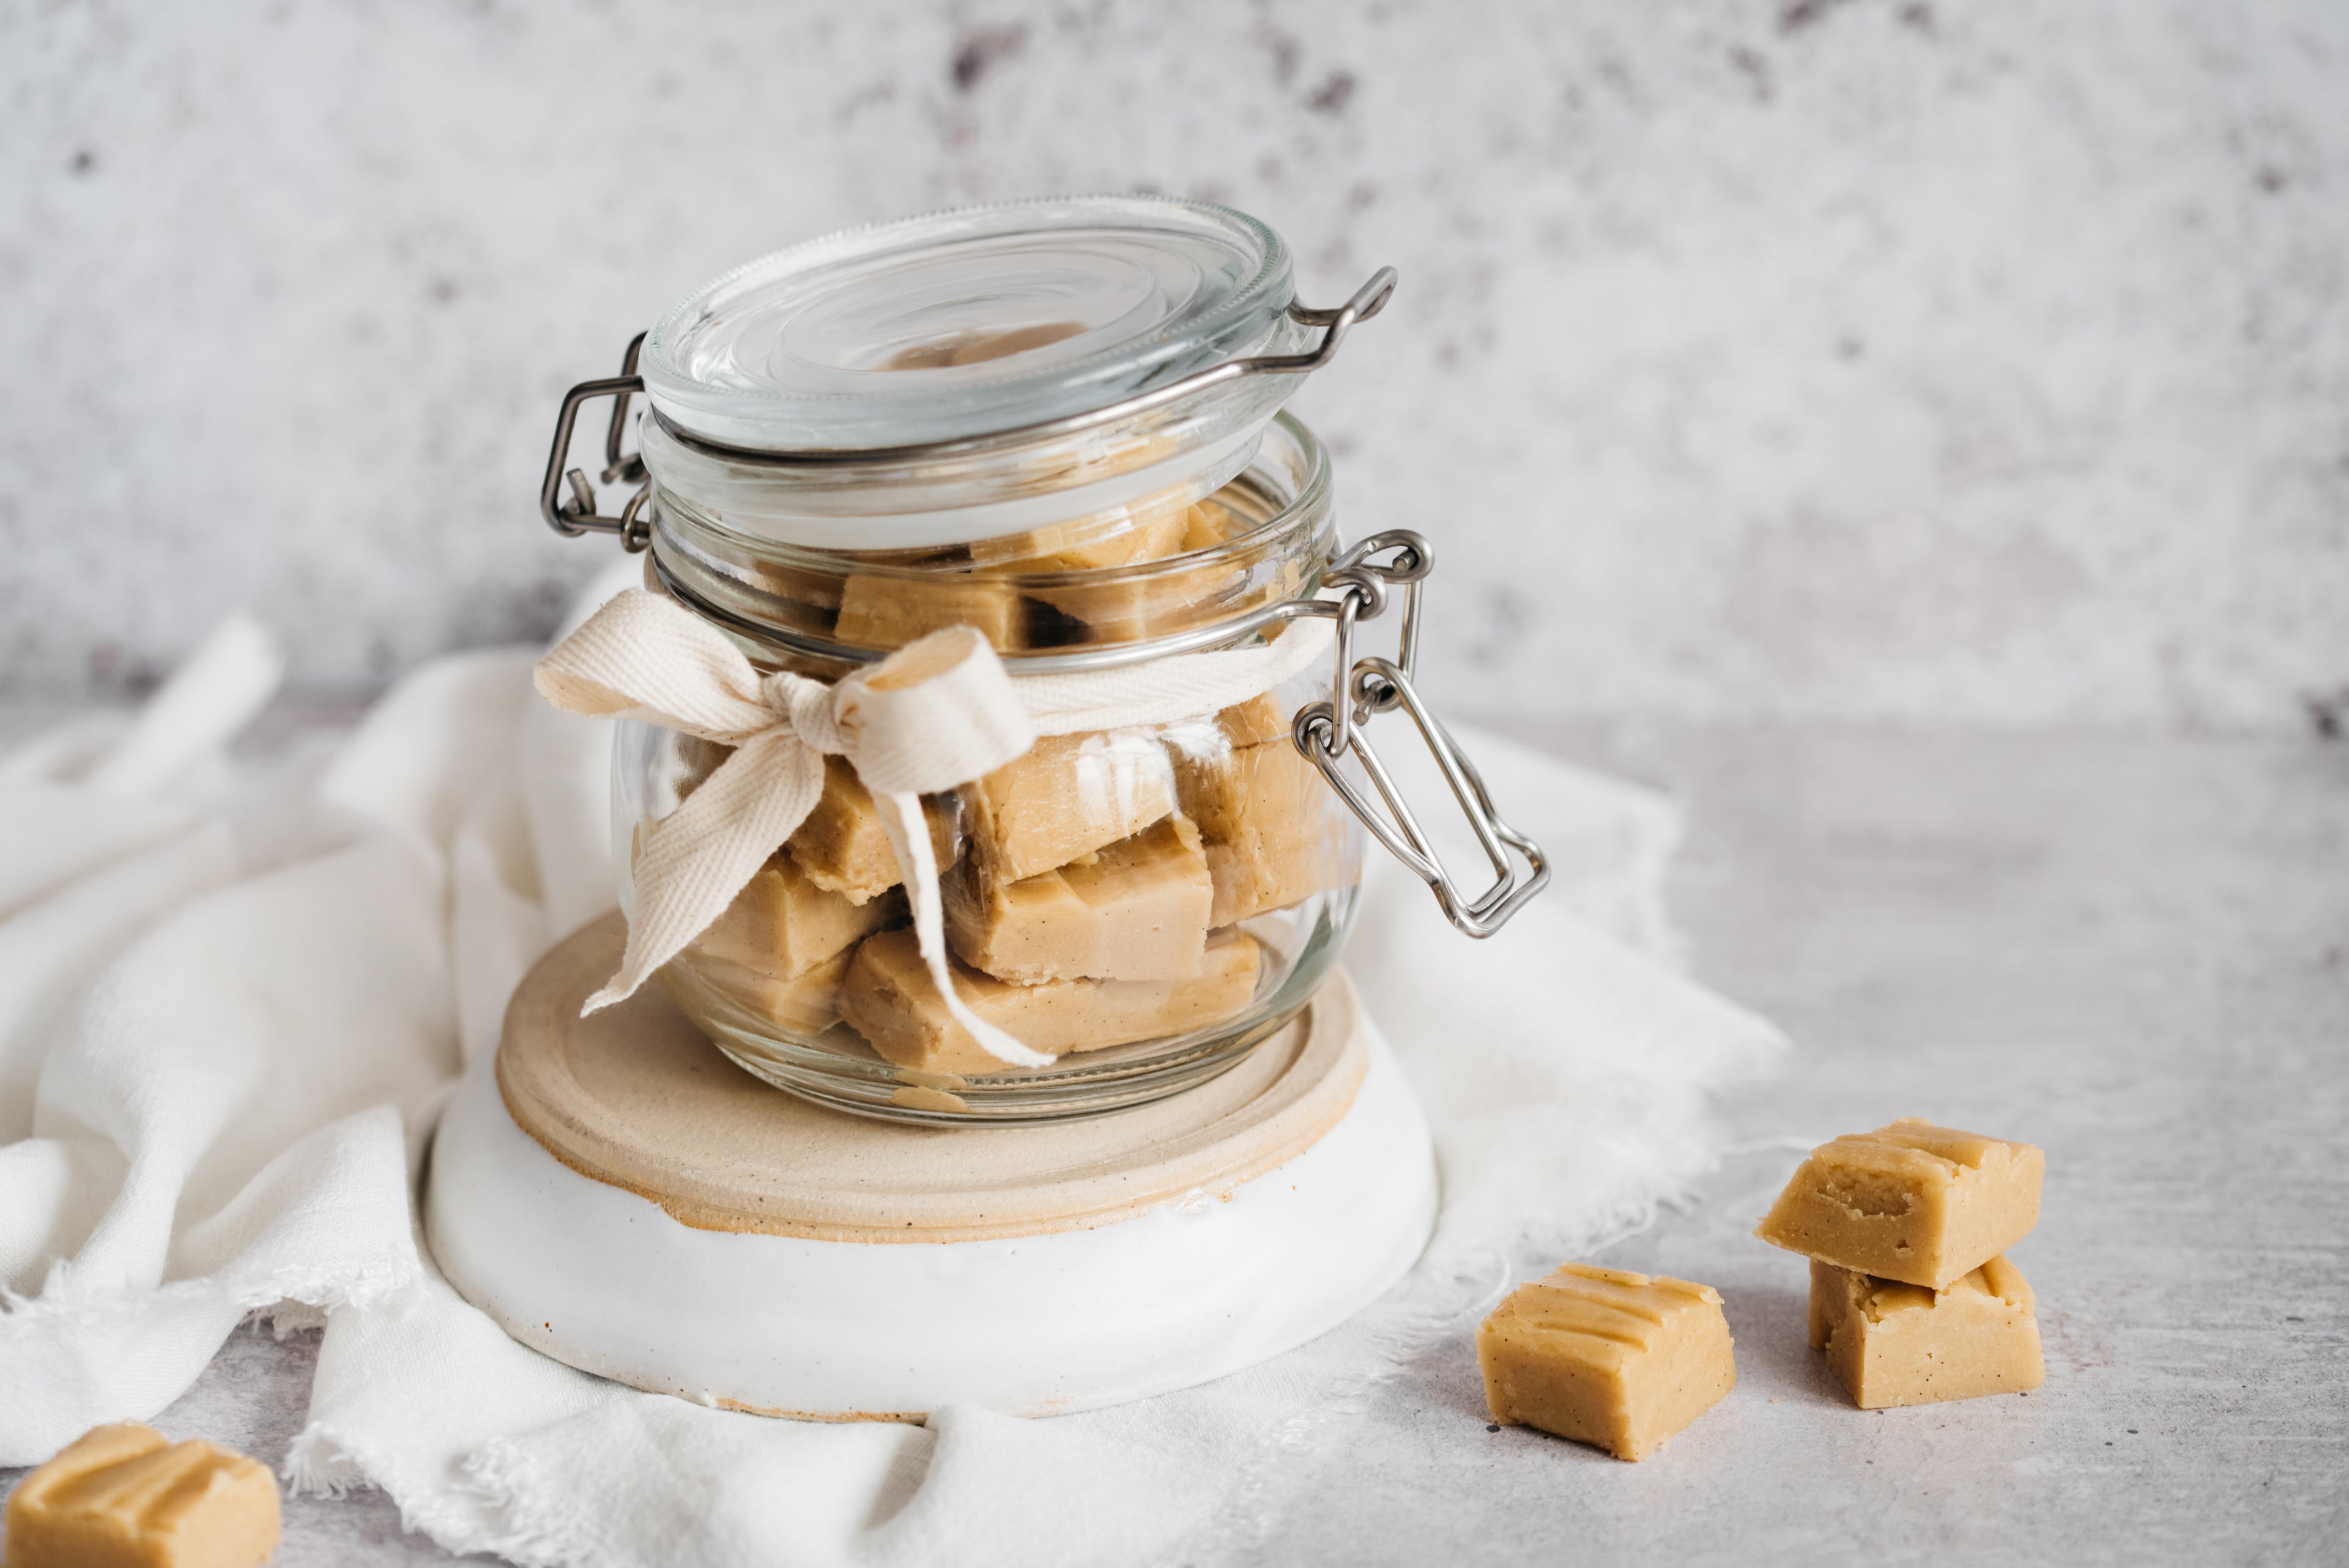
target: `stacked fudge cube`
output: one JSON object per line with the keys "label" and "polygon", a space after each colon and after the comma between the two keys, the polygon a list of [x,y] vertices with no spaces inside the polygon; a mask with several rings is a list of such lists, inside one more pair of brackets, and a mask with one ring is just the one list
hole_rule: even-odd
{"label": "stacked fudge cube", "polygon": [[[926,802],[957,992],[975,1012],[1035,1048],[1060,1054],[1187,1033],[1232,1018],[1254,1001],[1268,953],[1246,924],[1347,879],[1344,831],[1328,810],[1334,797],[1291,742],[1280,706],[1267,695],[1195,721],[1152,730],[1045,737],[1030,753],[950,796]],[[873,800],[844,759],[828,758],[823,793],[810,816],[685,955],[687,968],[766,1023],[810,1035],[844,1019],[885,1060],[902,1068],[959,1075],[1004,1070],[949,1014],[919,954],[896,865]]]}
{"label": "stacked fudge cube", "polygon": [[1810,1152],[1754,1234],[1810,1259],[1809,1337],[1857,1405],[1873,1409],[2028,1390],[2044,1381],[2032,1289],[2003,1254],[2036,1224],[2044,1160],[2041,1149],[1909,1118],[1870,1132],[1839,1137]]}

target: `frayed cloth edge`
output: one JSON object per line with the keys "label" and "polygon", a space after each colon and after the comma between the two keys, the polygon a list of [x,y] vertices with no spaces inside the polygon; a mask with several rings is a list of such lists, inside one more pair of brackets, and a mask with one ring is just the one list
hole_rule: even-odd
{"label": "frayed cloth edge", "polygon": [[524,1568],[606,1568],[614,1560],[596,1544],[523,1501],[534,1480],[526,1462],[507,1438],[494,1439],[456,1463],[459,1478],[453,1490],[411,1489],[386,1480],[397,1468],[378,1462],[343,1429],[327,1422],[311,1421],[292,1440],[281,1473],[291,1494],[341,1499],[360,1487],[383,1491],[398,1507],[403,1531],[426,1536],[443,1550],[460,1555],[487,1552]]}
{"label": "frayed cloth edge", "polygon": [[422,1278],[422,1264],[404,1249],[387,1248],[378,1259],[327,1271],[304,1265],[284,1265],[242,1282],[213,1274],[148,1287],[107,1286],[84,1292],[77,1287],[69,1269],[37,1295],[29,1297],[0,1287],[0,1335],[57,1322],[101,1326],[139,1316],[160,1303],[215,1302],[247,1315],[262,1314],[287,1302],[319,1311],[374,1307]]}

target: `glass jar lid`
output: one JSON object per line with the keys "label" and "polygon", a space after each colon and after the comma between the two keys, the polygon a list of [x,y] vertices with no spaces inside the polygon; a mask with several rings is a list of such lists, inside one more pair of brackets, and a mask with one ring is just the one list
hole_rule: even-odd
{"label": "glass jar lid", "polygon": [[756,452],[868,451],[981,437],[1100,410],[1234,358],[1291,347],[1292,257],[1277,233],[1246,214],[1208,203],[1144,196],[1039,200],[966,209],[844,232],[779,252],[723,275],[669,312],[647,337],[641,363],[655,410],[701,441]]}

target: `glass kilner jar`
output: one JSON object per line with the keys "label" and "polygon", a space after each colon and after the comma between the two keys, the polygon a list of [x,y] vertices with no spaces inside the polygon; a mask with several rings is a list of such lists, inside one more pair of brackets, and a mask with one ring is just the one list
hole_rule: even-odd
{"label": "glass kilner jar", "polygon": [[[1332,969],[1354,917],[1369,836],[1418,871],[1464,932],[1488,935],[1547,879],[1539,849],[1499,820],[1475,770],[1422,704],[1410,681],[1430,546],[1411,532],[1340,544],[1327,451],[1281,404],[1394,290],[1387,270],[1334,310],[1299,306],[1285,243],[1257,219],[1204,202],[1093,197],[975,208],[839,234],[750,263],[696,292],[629,347],[620,377],[577,386],[564,402],[541,507],[559,533],[610,532],[647,558],[646,614],[688,615],[729,646],[697,658],[769,705],[776,730],[629,696],[616,743],[616,856],[634,944],[655,901],[675,950],[647,954],[675,1002],[744,1069],[786,1090],[863,1114],[938,1123],[1032,1121],[1117,1109],[1205,1081],[1295,1018]],[[1364,735],[1373,716],[1401,711],[1415,723],[1490,860],[1490,885],[1466,892],[1447,873]],[[703,896],[688,918],[669,890],[708,869],[710,822],[739,826],[761,785],[740,775],[805,745],[804,784],[771,820],[789,833],[751,845],[747,883]],[[973,774],[876,759],[881,728],[957,755],[975,664],[1012,735]],[[611,511],[569,454],[580,410],[605,397]],[[1392,610],[1394,658],[1362,652],[1356,628]],[[596,655],[630,691],[626,641]],[[883,720],[926,688],[928,719]]]}

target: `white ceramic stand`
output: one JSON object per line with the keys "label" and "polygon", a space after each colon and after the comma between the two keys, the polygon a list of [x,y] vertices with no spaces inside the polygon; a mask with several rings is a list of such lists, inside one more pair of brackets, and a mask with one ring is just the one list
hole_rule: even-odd
{"label": "white ceramic stand", "polygon": [[1340,975],[1299,1023],[1211,1084],[1145,1107],[1062,1126],[941,1131],[868,1121],[808,1105],[758,1084],[730,1064],[658,995],[578,1022],[577,1002],[617,953],[611,924],[584,931],[548,957],[517,996],[496,1071],[471,1074],[445,1113],[433,1149],[426,1202],[427,1234],[445,1276],[517,1339],[570,1365],[645,1388],[761,1413],[833,1418],[912,1418],[955,1401],[1032,1416],[1106,1406],[1201,1383],[1276,1355],[1336,1326],[1401,1278],[1423,1247],[1435,1211],[1435,1178],[1425,1122],[1407,1084]]}

